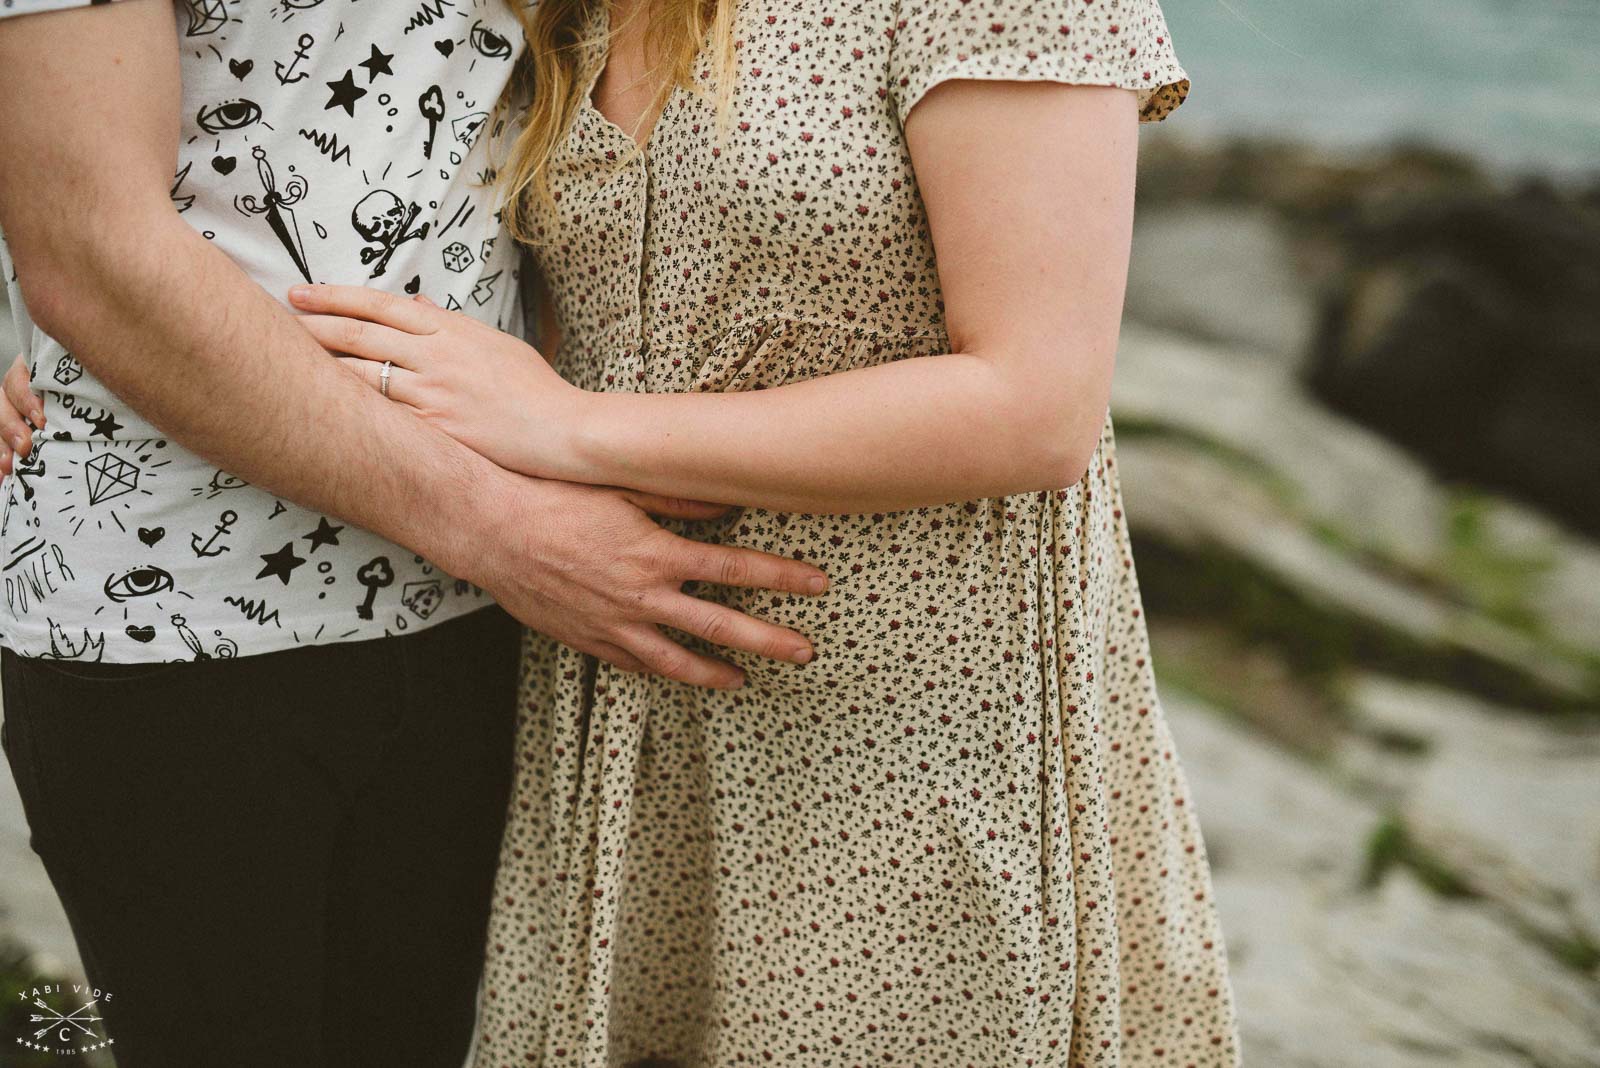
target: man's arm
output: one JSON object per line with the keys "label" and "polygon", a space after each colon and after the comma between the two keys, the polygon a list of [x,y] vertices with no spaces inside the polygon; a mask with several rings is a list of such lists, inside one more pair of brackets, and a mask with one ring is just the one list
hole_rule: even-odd
{"label": "man's arm", "polygon": [[[487,464],[359,386],[332,364],[284,309],[176,213],[168,192],[177,157],[180,104],[177,41],[170,4],[134,3],[24,17],[0,22],[0,68],[8,72],[0,97],[0,216],[30,316],[134,408],[191,449],[249,481],[322,511],[334,512],[403,544],[428,547],[441,557],[453,556],[443,522],[475,511],[473,488]],[[409,507],[420,496],[437,507]]]}
{"label": "man's arm", "polygon": [[[817,571],[792,562],[676,540],[633,509],[588,489],[523,479],[497,467],[367,389],[331,360],[280,305],[177,215],[168,193],[176,163],[181,99],[177,41],[171,4],[138,1],[0,20],[0,216],[30,315],[114,391],[164,432],[214,463],[272,492],[381,534],[484,586],[526,623],[630,669],[643,666],[695,682],[733,684],[733,669],[679,649],[654,630],[662,622],[762,654],[792,657],[808,645],[797,635],[682,595],[677,586],[694,577],[808,592]],[[605,549],[632,559],[627,575],[600,574]],[[650,587],[631,608],[609,590],[636,580]]]}

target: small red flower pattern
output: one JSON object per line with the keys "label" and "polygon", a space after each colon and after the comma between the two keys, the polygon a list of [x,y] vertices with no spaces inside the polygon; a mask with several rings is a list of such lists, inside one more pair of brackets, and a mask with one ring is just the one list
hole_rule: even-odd
{"label": "small red flower pattern", "polygon": [[[734,655],[749,677],[742,691],[713,692],[620,672],[530,632],[525,642],[516,783],[491,916],[476,1068],[634,1065],[973,1068],[1216,1068],[1239,1063],[1237,1028],[1204,842],[1155,689],[1109,423],[1088,474],[1062,490],[879,514],[805,515],[746,508],[721,521],[682,526],[690,536],[811,560],[832,576],[819,599],[714,587],[702,593],[808,634],[818,655],[804,667]],[[739,80],[729,115],[693,87],[676,89],[644,148],[587,105],[552,163],[552,205],[538,210],[535,254],[555,296],[562,373],[585,388],[615,391],[751,390],[948,349],[934,253],[901,123],[924,91],[949,78],[1032,79],[1135,88],[1143,122],[1164,119],[1189,91],[1156,0],[855,0],[747,0],[737,18]]]}

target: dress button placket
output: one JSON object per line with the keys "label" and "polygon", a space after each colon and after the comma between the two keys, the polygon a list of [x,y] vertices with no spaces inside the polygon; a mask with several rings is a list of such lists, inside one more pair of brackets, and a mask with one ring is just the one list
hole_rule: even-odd
{"label": "dress button placket", "polygon": [[634,227],[632,307],[630,314],[630,328],[631,344],[641,352],[644,344],[645,256],[648,229],[651,177],[645,150],[640,148],[631,153],[629,165],[629,179],[634,191],[631,215]]}

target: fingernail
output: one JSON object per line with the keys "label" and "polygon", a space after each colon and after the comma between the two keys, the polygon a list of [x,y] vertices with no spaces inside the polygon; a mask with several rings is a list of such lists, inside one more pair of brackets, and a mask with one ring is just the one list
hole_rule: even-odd
{"label": "fingernail", "polygon": [[34,409],[30,414],[30,418],[35,427],[42,428],[44,424],[44,417],[42,409]]}
{"label": "fingernail", "polygon": [[22,451],[24,439],[19,435],[11,439],[12,448],[18,452]]}
{"label": "fingernail", "polygon": [[810,578],[805,585],[809,593],[814,594],[822,594],[827,588],[828,583],[826,577],[820,575]]}
{"label": "fingernail", "polygon": [[312,288],[307,285],[294,285],[289,291],[289,297],[292,302],[303,303],[309,300],[312,294]]}
{"label": "fingernail", "polygon": [[809,663],[813,659],[814,653],[810,647],[804,647],[795,651],[791,656],[794,663],[802,665]]}

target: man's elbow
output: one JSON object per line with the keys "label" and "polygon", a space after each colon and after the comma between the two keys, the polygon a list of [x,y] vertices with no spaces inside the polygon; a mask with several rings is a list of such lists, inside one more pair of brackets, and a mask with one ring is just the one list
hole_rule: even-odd
{"label": "man's elbow", "polygon": [[43,333],[59,338],[68,327],[70,311],[74,304],[73,291],[78,287],[73,272],[68,265],[59,259],[47,256],[24,257],[14,253],[18,286],[29,318]]}
{"label": "man's elbow", "polygon": [[71,348],[83,323],[95,321],[100,306],[115,304],[138,278],[162,269],[164,238],[169,220],[154,215],[138,228],[136,241],[119,240],[116,232],[85,230],[74,227],[29,227],[27,233],[8,236],[17,282],[30,320],[43,331]]}

